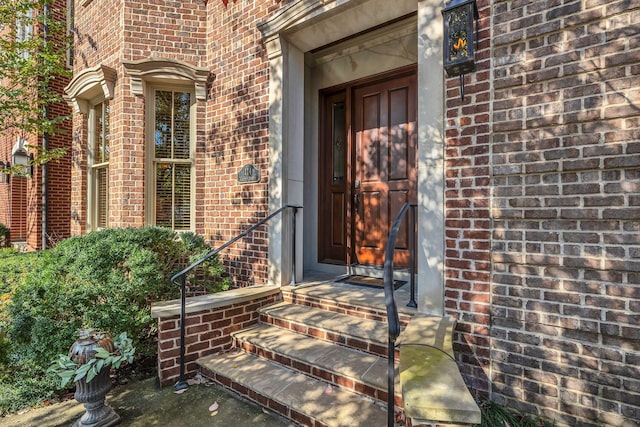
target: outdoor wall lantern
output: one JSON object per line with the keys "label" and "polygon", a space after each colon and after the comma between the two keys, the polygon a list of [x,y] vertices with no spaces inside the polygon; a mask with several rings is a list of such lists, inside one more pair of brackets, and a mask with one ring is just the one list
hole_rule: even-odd
{"label": "outdoor wall lantern", "polygon": [[28,153],[23,149],[17,149],[12,155],[12,162],[14,166],[21,169],[25,174],[28,170],[28,176],[33,176],[33,163],[34,157],[32,153]]}
{"label": "outdoor wall lantern", "polygon": [[452,0],[442,11],[444,22],[444,47],[443,51],[445,71],[449,77],[460,76],[461,92],[461,99],[464,100],[464,74],[470,72],[475,71],[475,50],[477,49],[478,23],[479,16],[476,1],[474,0]]}

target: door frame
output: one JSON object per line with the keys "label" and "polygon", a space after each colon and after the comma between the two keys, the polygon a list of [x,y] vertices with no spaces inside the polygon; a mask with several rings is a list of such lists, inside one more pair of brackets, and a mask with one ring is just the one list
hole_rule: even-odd
{"label": "door frame", "polygon": [[[444,311],[444,282],[445,250],[444,243],[445,217],[444,194],[445,188],[444,165],[445,81],[442,68],[442,0],[399,0],[390,8],[386,0],[293,0],[284,8],[276,11],[259,26],[269,62],[269,126],[268,210],[274,211],[286,204],[305,205],[296,218],[303,225],[294,232],[288,227],[290,217],[274,218],[268,230],[268,283],[281,286],[292,282],[292,262],[295,258],[295,278],[299,280],[318,269],[324,269],[326,265],[317,264],[317,222],[315,205],[317,201],[317,172],[313,169],[317,162],[317,111],[317,94],[315,90],[343,82],[342,74],[332,72],[331,67],[325,67],[316,80],[316,64],[309,65],[307,60],[314,50],[412,13],[416,13],[415,31],[412,39],[394,54],[379,54],[374,50],[359,58],[383,68],[404,58],[399,54],[412,49],[415,53],[410,63],[418,63],[418,216],[418,311],[441,315]],[[366,67],[351,68],[350,53],[343,62],[347,74],[356,75]],[[347,270],[338,266],[332,266],[331,272]],[[294,251],[291,244],[293,236],[296,243]]]}
{"label": "door frame", "polygon": [[[353,118],[355,105],[353,104],[354,94],[360,88],[412,76],[417,79],[417,64],[411,64],[356,80],[319,90],[318,97],[319,108],[318,113],[318,178],[318,263],[351,266],[358,265],[356,254],[355,234],[357,230],[354,209],[354,200],[356,172],[356,159],[355,132]],[[344,206],[343,210],[345,218],[344,225],[344,259],[339,259],[333,254],[337,253],[336,248],[331,249],[331,228],[327,226],[326,216],[323,221],[321,213],[332,215],[331,208],[327,205],[332,194],[326,194],[331,191],[329,182],[332,172],[333,158],[331,154],[331,150],[324,141],[328,136],[328,100],[341,96],[345,103],[345,134],[346,156],[344,192]],[[418,159],[418,144],[415,144],[415,158]],[[414,182],[414,192],[417,188],[418,182]],[[415,111],[417,117],[417,93]]]}

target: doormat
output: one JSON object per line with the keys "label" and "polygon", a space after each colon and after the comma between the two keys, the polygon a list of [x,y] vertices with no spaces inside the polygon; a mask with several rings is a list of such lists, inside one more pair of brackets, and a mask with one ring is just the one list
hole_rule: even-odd
{"label": "doormat", "polygon": [[[354,275],[338,280],[338,282],[341,282],[354,285],[371,287],[380,289],[384,288],[384,282],[382,278],[376,278],[367,276],[359,275]],[[398,280],[394,280],[394,290],[398,289],[408,282],[406,281]]]}

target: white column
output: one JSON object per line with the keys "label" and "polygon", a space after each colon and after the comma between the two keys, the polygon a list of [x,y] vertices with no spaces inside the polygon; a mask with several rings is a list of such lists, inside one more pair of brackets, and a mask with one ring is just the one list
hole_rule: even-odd
{"label": "white column", "polygon": [[418,243],[418,311],[441,315],[444,309],[444,143],[444,78],[442,64],[442,50],[443,26],[440,1],[426,0],[418,2],[418,142]]}
{"label": "white column", "polygon": [[[287,204],[303,206],[304,167],[304,54],[277,35],[266,41],[270,64],[269,103],[269,154],[270,158],[268,186],[269,190],[269,211],[272,212]],[[269,221],[269,284],[284,285],[291,283],[293,279],[293,257],[296,256],[296,279],[302,279],[302,210],[298,211],[297,221],[296,254],[292,252],[293,247],[292,212],[289,210]]]}

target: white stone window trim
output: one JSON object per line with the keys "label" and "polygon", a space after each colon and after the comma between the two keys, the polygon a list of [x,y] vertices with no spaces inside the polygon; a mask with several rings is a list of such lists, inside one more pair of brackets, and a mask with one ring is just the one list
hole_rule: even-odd
{"label": "white stone window trim", "polygon": [[211,73],[207,68],[194,66],[185,62],[174,59],[166,58],[150,58],[141,60],[131,61],[127,60],[123,61],[125,72],[130,78],[131,92],[137,96],[145,96],[145,91],[144,86],[148,83],[167,83],[182,84],[190,82],[194,85],[195,92],[195,96],[198,101],[206,101],[207,97],[207,86]]}
{"label": "white stone window trim", "polygon": [[76,113],[88,114],[91,105],[104,100],[109,100],[113,98],[114,88],[116,77],[116,72],[114,69],[104,65],[99,65],[95,67],[86,69],[76,75],[67,86],[65,90],[66,95],[65,98],[71,105]]}

